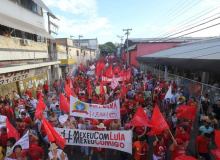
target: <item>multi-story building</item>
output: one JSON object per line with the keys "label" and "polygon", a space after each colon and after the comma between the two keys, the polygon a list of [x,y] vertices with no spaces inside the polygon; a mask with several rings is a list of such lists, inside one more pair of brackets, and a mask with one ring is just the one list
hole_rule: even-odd
{"label": "multi-story building", "polygon": [[[93,49],[81,46],[82,47],[78,47],[78,46],[73,44],[73,40],[72,40],[68,38],[58,38],[53,41],[58,44],[56,45],[58,46],[63,45],[61,46],[66,46],[66,57],[64,60],[64,53],[61,60],[61,55],[58,54],[58,59],[62,61],[61,62],[60,66],[62,71],[64,72],[68,72],[74,67],[75,67],[81,63],[85,63],[84,64],[89,60],[93,60],[96,58],[96,54],[95,49]],[[57,46],[56,48],[58,48]]]}
{"label": "multi-story building", "polygon": [[86,48],[95,50],[96,53],[95,53],[97,57],[95,58],[99,57],[99,44],[97,38],[95,39],[79,39],[81,40],[77,39],[73,39],[73,45],[78,47],[80,46]]}
{"label": "multi-story building", "polygon": [[16,91],[21,94],[27,90],[27,88],[31,90],[34,96],[36,95],[36,89],[39,84],[41,88],[45,81],[49,82],[56,76],[55,71],[58,66],[60,62],[52,58],[48,53],[48,48],[47,39],[54,39],[45,29],[44,21],[43,10],[44,9],[50,12],[46,6],[41,0],[39,4],[39,2],[35,0],[1,0],[0,3],[0,96],[3,96],[12,93],[12,91]]}

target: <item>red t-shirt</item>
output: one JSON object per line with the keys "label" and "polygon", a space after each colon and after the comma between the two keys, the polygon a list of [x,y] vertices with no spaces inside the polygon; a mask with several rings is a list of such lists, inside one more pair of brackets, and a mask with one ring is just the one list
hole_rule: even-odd
{"label": "red t-shirt", "polygon": [[164,100],[166,93],[160,93],[160,100]]}
{"label": "red t-shirt", "polygon": [[24,126],[23,124],[21,125],[17,125],[17,129],[20,134],[20,137],[22,137],[25,130],[25,127],[29,125],[27,124],[26,122]]}
{"label": "red t-shirt", "polygon": [[22,150],[22,152],[20,156],[18,157],[17,158],[15,152],[12,153],[12,158],[15,159],[20,158],[24,158],[26,154],[26,150]]}
{"label": "red t-shirt", "polygon": [[98,99],[97,104],[103,105],[105,101],[103,100],[99,100]]}
{"label": "red t-shirt", "polygon": [[167,150],[164,143],[160,144],[159,143],[155,146],[154,147],[154,155],[159,157],[163,157],[167,151]]}
{"label": "red t-shirt", "polygon": [[[187,127],[186,133],[187,132],[189,135],[192,127],[190,124],[189,124]],[[178,130],[180,127],[180,125],[184,125],[184,123],[180,123],[177,127]]]}
{"label": "red t-shirt", "polygon": [[7,118],[12,118],[13,116],[13,109],[9,107],[7,110],[5,107],[5,110]]}
{"label": "red t-shirt", "polygon": [[126,106],[124,106],[120,108],[120,114],[122,115],[126,114]]}
{"label": "red t-shirt", "polygon": [[171,160],[175,160],[177,157],[181,156],[186,155],[186,149],[185,148],[181,149],[176,146],[174,146],[174,152],[173,150]]}
{"label": "red t-shirt", "polygon": [[82,96],[80,96],[79,99],[80,100],[84,102],[87,102],[88,100],[88,98],[84,95]]}
{"label": "red t-shirt", "polygon": [[6,115],[6,111],[5,107],[2,107],[0,110],[1,111],[1,115],[7,116]]}
{"label": "red t-shirt", "polygon": [[44,151],[42,148],[36,145],[32,145],[27,151],[27,153],[31,158],[31,160],[37,160],[42,159],[42,158]]}
{"label": "red t-shirt", "polygon": [[98,99],[96,96],[92,96],[91,100],[92,100],[93,103],[96,103]]}
{"label": "red t-shirt", "polygon": [[1,133],[0,140],[2,144],[2,146],[6,146],[7,144],[7,138],[8,140],[7,132],[3,133]]}
{"label": "red t-shirt", "polygon": [[143,144],[145,145],[141,146],[141,153],[140,160],[146,160],[146,158],[147,154],[146,156],[146,151],[148,151],[149,145],[147,144]]}
{"label": "red t-shirt", "polygon": [[189,106],[198,106],[198,102],[196,101],[192,102],[191,100],[188,102]]}
{"label": "red t-shirt", "polygon": [[137,97],[139,98],[136,99],[137,103],[138,101],[141,106],[144,102],[144,99],[142,98]]}
{"label": "red t-shirt", "polygon": [[190,137],[188,133],[186,132],[183,134],[181,133],[179,129],[177,129],[177,133],[176,138],[179,138],[183,140],[184,142],[189,141],[190,141]]}
{"label": "red t-shirt", "polygon": [[208,153],[209,152],[208,147],[209,142],[210,144],[210,139],[206,140],[203,138],[203,135],[201,135],[197,137],[195,143],[198,144],[198,151],[201,153]]}
{"label": "red t-shirt", "polygon": [[32,96],[32,92],[29,90],[25,92],[29,97],[30,99]]}
{"label": "red t-shirt", "polygon": [[47,84],[45,84],[43,85],[44,91],[48,91],[49,89],[49,85]]}
{"label": "red t-shirt", "polygon": [[30,118],[25,117],[27,118],[23,119],[22,118],[22,122],[24,122],[28,124],[29,126],[31,123],[31,122]]}
{"label": "red t-shirt", "polygon": [[136,126],[135,130],[137,134],[142,135],[144,133],[145,127],[144,126],[140,127],[141,126]]}
{"label": "red t-shirt", "polygon": [[162,136],[163,140],[164,138],[164,143],[166,146],[169,145],[169,141],[171,138],[171,136],[169,132],[166,137],[163,133]]}

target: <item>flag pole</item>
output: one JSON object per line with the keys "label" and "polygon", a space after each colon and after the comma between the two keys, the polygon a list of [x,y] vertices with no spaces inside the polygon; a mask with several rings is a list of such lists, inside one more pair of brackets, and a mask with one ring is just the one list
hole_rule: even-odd
{"label": "flag pole", "polygon": [[175,143],[176,145],[177,143],[172,134],[169,128],[169,133],[170,133],[172,138]]}

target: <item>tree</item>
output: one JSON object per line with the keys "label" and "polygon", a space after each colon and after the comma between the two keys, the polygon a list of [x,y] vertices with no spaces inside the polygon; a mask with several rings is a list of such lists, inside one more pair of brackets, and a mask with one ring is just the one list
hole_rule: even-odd
{"label": "tree", "polygon": [[99,45],[100,50],[102,55],[108,55],[106,54],[111,53],[116,52],[117,48],[112,42],[107,42],[107,43]]}

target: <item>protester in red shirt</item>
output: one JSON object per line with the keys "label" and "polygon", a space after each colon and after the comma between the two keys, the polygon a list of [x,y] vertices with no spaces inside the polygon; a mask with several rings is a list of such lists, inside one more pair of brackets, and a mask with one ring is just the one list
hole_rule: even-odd
{"label": "protester in red shirt", "polygon": [[17,117],[16,122],[17,129],[20,135],[20,137],[23,136],[24,130],[25,132],[25,127],[29,125],[28,124],[24,122],[22,122],[22,121],[19,117],[18,119]]}
{"label": "protester in red shirt", "polygon": [[31,158],[31,160],[38,160],[42,159],[43,160],[44,158],[44,150],[40,147],[36,145],[32,144],[33,145],[30,145],[29,149],[27,151],[27,156]]}
{"label": "protester in red shirt", "polygon": [[6,117],[8,118],[11,123],[14,118],[13,114],[14,116],[13,109],[11,108],[7,105],[6,104],[5,109]]}
{"label": "protester in red shirt", "polygon": [[167,151],[166,146],[165,146],[163,138],[160,136],[156,136],[156,140],[153,142],[154,150],[153,155],[153,159],[165,160],[163,159],[165,159],[165,155]]}
{"label": "protester in red shirt", "polygon": [[140,93],[139,95],[136,99],[137,103],[138,101],[140,105],[143,105],[144,101],[144,99]]}
{"label": "protester in red shirt", "polygon": [[190,137],[188,133],[186,132],[187,128],[187,126],[185,125],[181,125],[179,129],[177,129],[176,134],[176,138],[178,138],[182,139],[185,143],[185,148],[189,147],[188,146],[189,140],[190,142]]}
{"label": "protester in red shirt", "polygon": [[172,91],[175,91],[177,87],[177,85],[174,80],[172,84],[171,83],[172,89]]}
{"label": "protester in red shirt", "polygon": [[26,92],[25,92],[29,97],[30,99],[32,96],[32,92],[27,88]]}
{"label": "protester in red shirt", "polygon": [[176,160],[177,157],[181,156],[186,155],[185,141],[184,143],[181,139],[177,138],[176,138],[172,145],[171,145],[169,149],[172,153],[172,155],[171,160]]}
{"label": "protester in red shirt", "polygon": [[12,154],[12,158],[15,159],[19,159],[17,160],[24,159],[26,156],[26,150],[23,150],[21,146],[22,145],[16,145],[14,148],[14,152]]}
{"label": "protester in red shirt", "polygon": [[46,81],[43,86],[45,94],[46,94],[46,96],[49,91],[49,86],[47,81]]}
{"label": "protester in red shirt", "polygon": [[169,145],[169,141],[171,138],[171,133],[170,135],[169,130],[165,130],[167,131],[163,131],[161,135],[164,141],[165,146],[168,147]]}
{"label": "protester in red shirt", "polygon": [[189,106],[198,106],[198,103],[195,99],[195,97],[191,97],[191,99],[188,103]]}
{"label": "protester in red shirt", "polygon": [[210,141],[211,135],[208,133],[203,134],[205,135],[201,135],[197,137],[195,142],[196,154],[197,158],[201,157],[202,156],[207,160],[211,160],[209,150],[210,152],[210,149],[209,144],[211,140]]}
{"label": "protester in red shirt", "polygon": [[104,105],[105,101],[103,100],[102,96],[100,96],[98,102],[97,100],[97,104]]}
{"label": "protester in red shirt", "polygon": [[187,129],[186,131],[189,135],[190,133],[190,131],[193,130],[194,131],[192,126],[190,125],[189,120],[185,119],[184,119],[183,123],[180,123],[177,127],[178,130],[182,124],[183,125],[187,126]]}
{"label": "protester in red shirt", "polygon": [[7,138],[8,140],[7,132],[7,128],[6,127],[2,127],[1,130],[1,134],[0,138],[1,144],[4,149],[6,149],[7,145]]}
{"label": "protester in red shirt", "polygon": [[98,99],[98,98],[95,93],[92,93],[92,95],[91,99],[92,103],[96,104]]}
{"label": "protester in red shirt", "polygon": [[120,110],[121,120],[121,124],[123,127],[126,122],[127,118],[127,113],[126,115],[127,111],[127,108],[123,102],[120,106]]}
{"label": "protester in red shirt", "polygon": [[88,98],[84,95],[86,94],[82,94],[79,96],[79,100],[85,102],[89,101],[88,100]]}
{"label": "protester in red shirt", "polygon": [[31,119],[27,117],[26,118],[26,113],[24,112],[21,113],[21,118],[22,122],[24,122],[29,125],[31,124]]}

